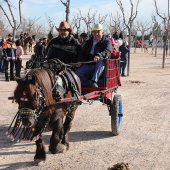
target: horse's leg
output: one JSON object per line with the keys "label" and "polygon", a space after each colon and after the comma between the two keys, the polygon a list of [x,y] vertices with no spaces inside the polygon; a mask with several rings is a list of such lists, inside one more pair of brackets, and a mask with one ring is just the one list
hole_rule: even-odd
{"label": "horse's leg", "polygon": [[53,154],[64,152],[65,148],[61,146],[56,146],[61,142],[61,138],[60,137],[62,136],[61,132],[62,134],[63,122],[64,112],[63,108],[58,108],[60,109],[57,109],[55,113],[52,116],[50,120],[50,124],[49,122],[50,127],[52,130],[52,135],[50,141],[49,151]]}
{"label": "horse's leg", "polygon": [[44,162],[46,159],[45,145],[43,140],[41,136],[35,143],[36,143],[36,153],[34,157],[34,161],[36,165],[40,165],[40,163]]}
{"label": "horse's leg", "polygon": [[71,106],[71,110],[70,111],[66,116],[66,117],[63,127],[64,132],[62,142],[61,143],[65,145],[66,145],[66,150],[70,149],[69,148],[69,141],[68,134],[71,128],[72,122],[74,118],[76,109],[77,109],[78,105],[75,104]]}

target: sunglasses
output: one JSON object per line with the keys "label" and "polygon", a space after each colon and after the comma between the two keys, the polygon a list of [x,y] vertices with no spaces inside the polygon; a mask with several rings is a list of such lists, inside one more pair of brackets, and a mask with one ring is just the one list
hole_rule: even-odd
{"label": "sunglasses", "polygon": [[59,31],[69,31],[69,29],[59,29]]}

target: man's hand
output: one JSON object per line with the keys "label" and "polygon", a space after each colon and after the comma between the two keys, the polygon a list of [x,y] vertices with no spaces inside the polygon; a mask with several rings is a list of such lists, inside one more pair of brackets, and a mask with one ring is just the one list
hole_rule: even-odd
{"label": "man's hand", "polygon": [[94,62],[98,62],[100,58],[99,56],[95,56],[93,60]]}
{"label": "man's hand", "polygon": [[83,64],[79,62],[77,63],[76,64],[76,65],[74,66],[79,67]]}

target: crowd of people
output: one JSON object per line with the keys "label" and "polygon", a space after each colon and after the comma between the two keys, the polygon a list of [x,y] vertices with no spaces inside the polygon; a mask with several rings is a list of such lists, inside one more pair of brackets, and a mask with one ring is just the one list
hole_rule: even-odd
{"label": "crowd of people", "polygon": [[[34,53],[32,57],[33,60],[38,63],[50,60],[55,58],[60,60],[62,62],[67,64],[71,63],[75,63],[75,72],[79,77],[81,81],[83,87],[93,87],[98,88],[98,82],[99,78],[102,74],[104,69],[103,60],[106,58],[120,59],[120,74],[125,77],[125,71],[128,58],[129,49],[125,41],[119,48],[114,47],[117,45],[116,39],[120,38],[124,39],[121,31],[118,37],[117,32],[109,38],[109,37],[105,35],[103,26],[100,24],[95,24],[91,32],[90,38],[86,33],[82,33],[79,39],[76,39],[73,35],[73,28],[69,26],[68,22],[62,21],[57,29],[57,26],[56,29],[58,32],[58,36],[51,39],[48,43],[48,38],[46,37],[41,38],[34,46]],[[7,39],[2,43],[3,51],[3,57],[1,57],[1,72],[5,72],[5,81],[11,81],[15,80],[15,76],[20,78],[20,74],[22,65],[22,58],[23,52],[22,45],[23,47],[24,38],[28,35],[21,33],[19,38],[15,43],[11,34],[9,34]],[[8,70],[10,64],[10,70],[10,75],[8,75]]]}

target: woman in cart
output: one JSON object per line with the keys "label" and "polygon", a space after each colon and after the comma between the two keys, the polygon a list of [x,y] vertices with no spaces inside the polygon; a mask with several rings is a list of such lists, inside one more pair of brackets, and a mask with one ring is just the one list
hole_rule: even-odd
{"label": "woman in cart", "polygon": [[[98,88],[98,84],[97,83],[104,69],[103,60],[105,58],[110,58],[110,56],[112,49],[111,41],[104,35],[103,26],[100,24],[95,24],[95,25],[92,31],[92,37],[88,40],[86,41],[80,54],[78,58],[78,62],[83,62],[81,61],[90,62],[82,65],[81,66],[81,67],[76,70],[76,73],[79,77],[80,78],[82,87],[91,87]],[[89,80],[91,79],[91,81],[89,84]],[[91,77],[92,75],[92,79]]]}

